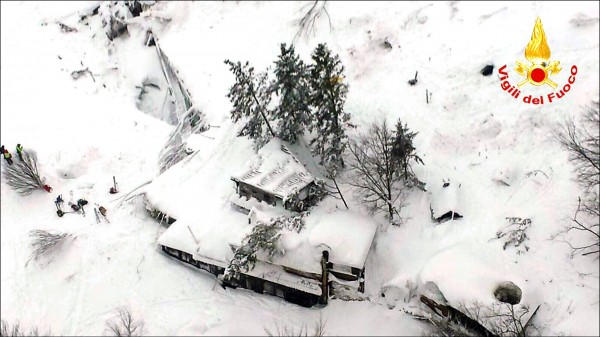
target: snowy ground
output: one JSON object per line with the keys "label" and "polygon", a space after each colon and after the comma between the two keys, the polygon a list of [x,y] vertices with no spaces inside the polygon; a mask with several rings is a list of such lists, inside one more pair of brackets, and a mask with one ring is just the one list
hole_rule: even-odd
{"label": "snowy ground", "polygon": [[[214,278],[165,256],[157,249],[156,238],[165,230],[147,216],[139,199],[120,205],[108,192],[115,174],[123,193],[156,176],[158,154],[172,126],[135,108],[136,88],[145,77],[160,76],[155,50],[142,46],[143,30],[132,28],[129,38],[116,40],[109,56],[106,37],[93,21],[76,33],[63,34],[54,21],[74,22],[72,13],[92,7],[94,3],[1,3],[1,142],[11,150],[19,143],[38,152],[41,171],[55,191],[22,197],[1,183],[1,318],[65,335],[96,335],[104,333],[105,324],[119,306],[127,306],[145,320],[149,335],[257,335],[279,323],[311,326],[322,314],[329,335],[418,335],[424,326],[396,309],[390,311],[379,295],[382,286],[435,280],[449,300],[466,302],[473,299],[493,301],[489,286],[506,278],[522,286],[525,303],[542,304],[538,317],[544,324],[544,334],[599,335],[598,259],[568,257],[568,245],[550,239],[574,212],[580,190],[574,182],[567,156],[549,136],[557,123],[580,112],[599,92],[599,60],[598,3],[404,3],[328,2],[331,26],[326,17],[317,21],[315,34],[297,41],[297,50],[306,61],[318,42],[325,42],[342,58],[350,87],[346,108],[361,131],[379,117],[394,121],[399,117],[418,133],[416,146],[426,165],[415,170],[432,192],[411,194],[402,215],[407,219],[399,229],[381,226],[368,259],[366,289],[370,302],[333,301],[325,308],[302,308],[271,296],[216,287]],[[275,59],[281,42],[291,43],[299,20],[308,3],[284,2],[183,2],[164,5],[164,13],[173,19],[159,34],[161,43],[211,124],[220,126],[193,140],[201,151],[194,165],[202,175],[206,199],[228,195],[233,188],[226,178],[251,156],[251,142],[235,137],[236,126],[229,119],[230,104],[225,95],[234,78],[223,63],[224,59],[247,61],[262,70]],[[510,67],[522,59],[536,16],[541,16],[553,59],[560,60],[564,70],[554,80],[565,84],[571,64],[579,68],[576,83],[562,101],[534,107],[515,100],[501,90],[498,76],[483,77],[478,72],[487,62]],[[51,265],[25,264],[30,253],[28,231],[39,228],[66,230],[78,237]],[[462,186],[464,219],[437,225],[430,222],[429,204],[436,185],[447,179]],[[521,255],[491,239],[509,216],[532,218],[528,253]],[[90,206],[86,218],[73,214],[56,217],[53,199],[61,192],[68,202],[70,193],[107,207],[111,223],[96,224]],[[87,76],[74,81],[69,73],[87,67],[95,74],[95,82]],[[575,26],[570,21],[581,14],[594,18],[588,26]],[[405,83],[419,70],[418,84],[412,88]],[[498,185],[493,179],[503,175],[511,186]],[[320,208],[344,207],[328,199]],[[542,170],[547,176],[526,177],[532,170]],[[386,37],[393,46],[391,51],[380,46]],[[432,103],[425,104],[425,89],[432,93]],[[351,197],[352,192],[344,183],[341,188]],[[362,210],[352,201],[351,208]]]}

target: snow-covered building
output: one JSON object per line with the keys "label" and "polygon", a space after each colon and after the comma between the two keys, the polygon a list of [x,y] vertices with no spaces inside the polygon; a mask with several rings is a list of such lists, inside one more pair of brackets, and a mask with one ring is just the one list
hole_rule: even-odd
{"label": "snow-covered building", "polygon": [[463,197],[461,188],[461,184],[445,182],[441,185],[436,187],[431,191],[430,191],[433,196],[431,200],[431,206],[430,204],[432,218],[434,221],[441,222],[463,218],[462,204],[463,206]]}
{"label": "snow-covered building", "polygon": [[302,208],[315,204],[319,201],[309,196],[310,189],[315,186],[315,180],[313,176],[295,156],[280,138],[274,138],[259,150],[256,156],[248,161],[242,170],[230,177],[235,183],[236,193],[229,201],[248,212],[260,203],[297,210],[297,206],[289,202],[291,198],[295,197],[302,202]]}
{"label": "snow-covered building", "polygon": [[[307,217],[304,229],[299,232],[284,229],[280,238],[280,243],[283,254],[270,259],[259,252],[254,268],[242,274],[235,284],[227,284],[281,297],[291,302],[306,306],[327,302],[330,287],[334,284],[364,292],[364,282],[365,262],[375,234],[377,226],[370,218],[348,211],[338,211],[333,213],[317,213]],[[273,214],[254,207],[247,222],[241,213],[230,211],[217,224],[209,221],[178,219],[159,237],[158,242],[162,250],[169,255],[213,274],[221,279],[229,262],[233,258],[234,250],[240,243],[245,235],[260,221],[268,221]]]}
{"label": "snow-covered building", "polygon": [[[282,228],[277,244],[282,253],[270,258],[260,251],[256,253],[257,262],[249,271],[242,270],[238,280],[225,280],[224,275],[227,267],[245,238],[259,222],[270,223],[273,217],[288,217],[300,214],[285,208],[285,202],[294,195],[304,195],[303,201],[310,202],[306,189],[315,184],[313,177],[279,139],[274,139],[253,156],[246,149],[239,147],[229,153],[229,162],[218,170],[205,166],[200,154],[178,163],[153,180],[145,189],[145,202],[147,209],[167,227],[157,240],[163,252],[195,267],[213,274],[219,278],[224,285],[247,288],[255,291],[281,297],[291,302],[306,306],[328,302],[330,289],[348,290],[353,294],[364,290],[365,263],[375,235],[377,225],[372,218],[350,211],[339,211],[329,212],[316,208],[303,218],[305,224],[301,230]],[[244,162],[254,169],[245,174],[231,175],[229,167],[243,167]],[[252,197],[239,197],[239,192],[249,187]],[[232,192],[230,179],[235,180],[237,188]],[[231,207],[231,200],[240,199],[236,207]],[[237,211],[237,207],[247,208],[248,213]],[[271,202],[265,202],[265,195],[272,196]]]}

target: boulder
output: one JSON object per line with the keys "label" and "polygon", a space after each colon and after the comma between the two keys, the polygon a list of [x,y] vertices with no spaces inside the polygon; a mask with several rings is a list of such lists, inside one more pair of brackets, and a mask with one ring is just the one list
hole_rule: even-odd
{"label": "boulder", "polygon": [[495,297],[501,302],[508,303],[512,305],[516,305],[516,304],[520,303],[522,296],[522,291],[517,285],[510,281],[506,281],[499,284],[494,292]]}

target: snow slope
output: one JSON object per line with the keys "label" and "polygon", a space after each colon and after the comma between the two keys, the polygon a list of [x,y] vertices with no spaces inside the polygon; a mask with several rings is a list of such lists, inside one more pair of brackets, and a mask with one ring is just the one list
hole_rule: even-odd
{"label": "snow slope", "polygon": [[[418,335],[424,326],[401,312],[402,304],[390,311],[379,296],[381,286],[436,281],[448,299],[457,302],[474,300],[494,301],[490,291],[495,283],[509,278],[523,289],[525,303],[542,304],[538,314],[546,334],[600,335],[599,315],[598,260],[568,257],[568,245],[549,239],[572,217],[580,190],[574,181],[567,155],[549,137],[556,125],[570,115],[576,117],[599,92],[598,2],[514,3],[443,3],[333,2],[327,4],[331,25],[325,16],[317,20],[315,33],[300,39],[295,47],[305,61],[318,42],[325,42],[342,58],[350,87],[346,108],[360,132],[380,117],[393,122],[399,117],[418,133],[415,144],[426,165],[415,167],[417,175],[430,186],[438,186],[444,179],[461,183],[463,219],[436,225],[430,221],[430,194],[417,192],[410,194],[401,215],[406,219],[401,228],[380,227],[367,261],[366,292],[371,301],[355,302],[332,301],[326,308],[301,308],[274,297],[217,287],[213,277],[163,255],[155,242],[164,229],[148,217],[139,198],[121,203],[116,198],[157,175],[156,160],[172,126],[135,108],[136,88],[145,77],[161,76],[154,49],[142,46],[144,23],[130,30],[130,36],[109,46],[96,19],[76,33],[61,33],[55,19],[75,24],[73,13],[93,7],[93,3],[1,3],[1,143],[11,150],[18,142],[38,152],[41,170],[54,190],[21,197],[1,183],[1,318],[65,335],[99,335],[117,307],[126,305],[145,320],[149,335],[258,335],[277,322],[297,326],[314,323],[321,314],[327,321],[328,335]],[[186,175],[204,174],[189,191],[202,191],[208,212],[185,208],[186,217],[208,216],[224,206],[234,184],[227,178],[252,156],[252,142],[234,136],[238,126],[229,121],[230,104],[225,95],[234,78],[222,61],[249,61],[259,70],[273,64],[282,42],[291,43],[307,2],[178,2],[161,5],[162,14],[173,19],[158,32],[162,46],[212,125],[220,126],[190,140],[200,152],[179,167],[189,166]],[[522,59],[536,16],[541,16],[552,54],[564,67],[554,81],[565,84],[570,64],[578,65],[577,81],[564,98],[550,105],[534,106],[517,101],[501,90],[497,74],[484,78],[478,71],[489,62],[510,67]],[[78,237],[51,265],[25,264],[29,256],[29,230],[40,228],[64,230]],[[531,219],[529,251],[521,256],[492,238],[511,215]],[[52,200],[61,192],[67,201],[71,192],[90,201],[87,218],[73,213],[57,218]],[[95,202],[108,208],[110,223],[96,224],[90,208]],[[69,73],[87,67],[95,74],[95,81],[86,76],[74,81]],[[341,177],[340,182],[353,210],[364,212],[351,198],[353,192]],[[585,26],[574,26],[570,20],[581,14],[597,19]],[[115,174],[121,191],[116,197],[107,193]],[[344,206],[335,200],[326,200],[319,207],[326,210]],[[405,83],[418,70],[418,83],[414,88]],[[153,185],[149,187],[169,195],[168,186]],[[499,185],[494,179],[504,176],[511,186]],[[386,37],[393,46],[391,50],[380,47]],[[430,105],[425,102],[425,89],[432,93]],[[517,81],[517,74],[510,72],[511,83]],[[545,175],[526,175],[540,169]],[[530,93],[546,92],[529,86]]]}

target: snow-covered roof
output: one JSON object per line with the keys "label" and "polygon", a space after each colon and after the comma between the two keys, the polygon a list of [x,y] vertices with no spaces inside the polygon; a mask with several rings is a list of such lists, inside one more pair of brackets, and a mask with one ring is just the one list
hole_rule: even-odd
{"label": "snow-covered roof", "polygon": [[280,138],[274,138],[259,150],[257,155],[246,163],[244,170],[231,176],[236,181],[242,182],[284,199],[284,200],[295,191],[299,191],[314,181],[314,177],[298,160]]}
{"label": "snow-covered roof", "polygon": [[[272,262],[292,268],[313,273],[321,273],[320,260],[324,250],[329,251],[329,261],[335,264],[363,269],[364,265],[378,225],[369,217],[350,211],[338,211],[329,213],[314,211],[305,220],[305,228],[299,233],[293,230],[283,230],[281,237],[281,246],[286,253],[282,256],[276,256]],[[265,219],[269,216],[255,209],[253,213],[256,218]]]}
{"label": "snow-covered roof", "polygon": [[[282,230],[280,245],[286,254],[279,256],[275,256],[270,263],[320,275],[321,271],[320,262],[323,250],[329,251],[329,261],[335,264],[358,268],[363,268],[375,234],[377,226],[371,218],[349,211],[338,211],[333,213],[319,213],[311,214],[306,220],[305,228],[299,232],[286,229]],[[180,218],[167,229],[158,239],[159,244],[180,250],[191,254],[198,260],[210,259],[220,261],[225,266],[234,255],[230,247],[239,245],[245,235],[251,231],[253,225],[248,224],[247,218],[240,213],[229,209],[216,223],[208,220]],[[282,214],[266,212],[254,208],[250,215],[263,221]],[[258,260],[267,261],[267,257],[257,254]]]}
{"label": "snow-covered roof", "polygon": [[335,264],[339,264],[359,268],[363,268],[377,229],[377,225],[372,218],[361,214],[349,211],[336,211],[338,212],[315,214],[307,219],[307,226],[313,227],[309,237],[309,242],[314,245],[327,245],[330,249],[329,261]]}
{"label": "snow-covered roof", "polygon": [[430,192],[434,195],[431,199],[431,207],[433,211],[433,216],[437,219],[449,211],[453,211],[462,215],[463,196],[460,183],[451,182],[445,187],[443,186],[447,183],[441,183],[437,186],[434,186]]}

